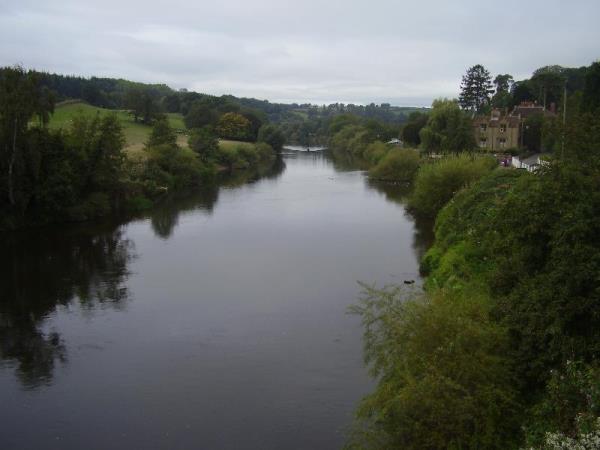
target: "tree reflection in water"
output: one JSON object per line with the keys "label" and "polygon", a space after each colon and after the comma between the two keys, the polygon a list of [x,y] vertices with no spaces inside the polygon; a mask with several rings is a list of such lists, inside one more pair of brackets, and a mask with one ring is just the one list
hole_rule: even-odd
{"label": "tree reflection in water", "polygon": [[24,388],[35,388],[51,381],[56,363],[67,362],[66,348],[59,333],[44,331],[45,320],[53,314],[59,306],[69,306],[77,303],[83,308],[92,310],[104,305],[121,308],[128,297],[125,281],[128,277],[128,264],[132,257],[133,244],[124,237],[120,228],[101,229],[88,225],[83,227],[69,227],[67,232],[45,229],[19,233],[4,234],[0,243],[3,265],[0,275],[0,361],[14,369]]}
{"label": "tree reflection in water", "polygon": [[[428,218],[423,218],[406,211],[406,213],[414,222],[413,248],[418,262],[420,261],[429,248],[433,243],[434,239],[434,221]],[[387,200],[406,206],[408,197],[412,190],[412,184],[408,183],[400,183],[380,182],[366,178],[366,182],[369,187],[378,191],[384,194]]]}
{"label": "tree reflection in water", "polygon": [[152,229],[159,238],[168,239],[172,234],[178,223],[181,214],[190,211],[201,209],[211,214],[218,199],[220,186],[230,188],[236,187],[263,179],[276,179],[285,171],[285,164],[280,157],[271,162],[260,164],[248,170],[240,170],[221,174],[218,185],[207,186],[195,192],[167,199],[151,211],[150,216]]}
{"label": "tree reflection in water", "polygon": [[[48,319],[61,307],[77,305],[83,309],[92,311],[101,307],[122,308],[129,296],[126,283],[129,274],[128,265],[134,255],[134,244],[124,237],[122,227],[108,226],[100,227],[87,223],[80,226],[66,226],[0,234],[0,345],[0,364],[12,368],[25,388],[32,389],[51,383],[56,365],[67,362],[67,349],[59,332],[45,330]],[[180,214],[186,211],[201,209],[211,213],[218,199],[219,186],[216,184],[176,199],[168,199],[149,212],[152,227],[157,236],[166,239],[170,237],[178,223]],[[230,187],[252,182],[265,178],[278,178],[283,172],[286,164],[279,158],[272,163],[262,165],[252,170],[236,172],[220,180],[220,184]]]}

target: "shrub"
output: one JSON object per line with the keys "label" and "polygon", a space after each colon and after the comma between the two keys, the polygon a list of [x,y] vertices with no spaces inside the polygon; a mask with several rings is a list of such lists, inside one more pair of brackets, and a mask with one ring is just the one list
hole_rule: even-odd
{"label": "shrub", "polygon": [[[378,436],[375,448],[404,449],[510,449],[519,438],[516,386],[508,361],[505,357],[508,341],[506,330],[490,318],[491,302],[486,295],[473,291],[468,293],[439,290],[429,294],[408,296],[399,286],[379,290],[366,286],[361,303],[351,310],[360,315],[364,326],[365,358],[370,367],[371,374],[379,380],[375,391],[362,400],[358,413],[362,428],[359,438],[370,435]],[[365,448],[353,442],[354,447]]]}
{"label": "shrub", "polygon": [[369,176],[375,179],[389,181],[401,181],[408,182],[412,181],[419,167],[420,161],[420,157],[418,151],[407,149],[392,150],[383,157],[376,166],[369,171]]}
{"label": "shrub", "polygon": [[442,208],[458,191],[489,173],[497,164],[494,158],[485,156],[474,156],[464,153],[456,156],[448,156],[436,162],[422,165],[416,175],[414,191],[409,200],[409,207],[418,214],[427,217],[434,218]]}
{"label": "shrub", "polygon": [[364,150],[362,155],[365,160],[372,164],[376,164],[387,155],[390,150],[390,146],[380,141],[376,141],[368,145]]}

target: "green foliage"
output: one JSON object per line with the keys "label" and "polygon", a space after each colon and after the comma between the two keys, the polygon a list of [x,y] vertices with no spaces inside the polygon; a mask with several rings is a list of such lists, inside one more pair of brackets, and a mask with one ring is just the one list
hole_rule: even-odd
{"label": "green foliage", "polygon": [[491,303],[488,297],[475,291],[462,293],[440,290],[429,294],[409,295],[397,286],[378,290],[364,285],[365,291],[360,303],[351,310],[360,315],[364,326],[365,357],[372,375],[378,379],[376,390],[363,400],[358,411],[358,418],[363,422],[348,448],[425,449],[499,449],[514,448],[519,436],[518,428],[519,408],[514,378],[505,355],[509,342],[506,330],[491,318]]}
{"label": "green foliage", "polygon": [[420,132],[427,123],[428,121],[428,114],[419,112],[414,112],[409,116],[409,120],[403,127],[401,136],[404,143],[411,146],[418,147],[421,143]]}
{"label": "green foliage", "polygon": [[162,144],[148,149],[148,158],[146,164],[145,177],[151,190],[148,193],[153,196],[162,191],[175,191],[197,186],[210,180],[212,173],[209,168],[203,165],[195,153],[188,149],[181,149],[180,147],[167,144]]}
{"label": "green foliage", "polygon": [[387,144],[380,141],[376,141],[369,144],[363,151],[362,156],[365,160],[372,164],[376,164],[380,162],[380,160],[386,156],[390,150],[391,146]]}
{"label": "green foliage", "polygon": [[146,148],[164,145],[169,145],[173,146],[177,145],[177,137],[174,130],[171,127],[165,115],[161,115],[154,122],[150,136],[146,144]]}
{"label": "green foliage", "polygon": [[490,97],[493,92],[490,73],[482,66],[478,64],[468,69],[462,79],[461,88],[461,92],[459,100],[460,106],[464,109],[478,112],[482,112],[485,107],[490,104]]}
{"label": "green foliage", "polygon": [[217,132],[221,138],[237,140],[245,140],[249,139],[251,132],[251,123],[247,118],[240,114],[232,112],[229,112],[222,115],[219,120],[216,128]]}
{"label": "green foliage", "polygon": [[397,181],[408,182],[412,181],[416,174],[420,164],[420,156],[418,151],[409,149],[394,149],[389,151],[374,167],[369,170],[369,176],[374,179],[389,181]]}
{"label": "green foliage", "polygon": [[568,361],[560,370],[553,370],[542,399],[532,409],[531,421],[526,427],[526,436],[527,446],[539,446],[544,444],[547,433],[559,433],[570,438],[575,438],[579,435],[589,433],[595,430],[600,413],[600,371],[596,368],[587,366],[577,362]]}
{"label": "green foliage", "polygon": [[232,142],[228,145],[221,145],[216,156],[217,162],[230,170],[245,169],[255,166],[258,162],[271,160],[275,157],[275,153],[271,146],[265,143],[251,144],[239,142]]}
{"label": "green foliage", "polygon": [[433,107],[426,126],[420,130],[421,145],[424,151],[428,152],[457,153],[470,150],[474,148],[475,144],[470,117],[465,112],[461,110],[457,101],[445,99],[434,100]]}
{"label": "green foliage", "polygon": [[1,200],[7,199],[11,208],[23,210],[26,206],[27,196],[18,184],[26,172],[28,163],[25,149],[30,119],[37,117],[42,127],[47,123],[49,115],[54,109],[53,99],[48,92],[40,87],[37,75],[31,72],[25,72],[23,68],[17,66],[13,68],[0,68],[0,173],[2,185],[0,186]]}
{"label": "green foliage", "polygon": [[347,125],[329,139],[329,147],[335,156],[350,161],[359,163],[364,162],[363,155],[368,146],[372,141],[369,131],[361,125]]}
{"label": "green foliage", "polygon": [[197,154],[198,154],[201,160],[206,161],[212,160],[217,154],[219,147],[219,142],[217,137],[213,130],[210,126],[205,126],[198,129],[193,129],[190,134],[188,141],[189,148]]}
{"label": "green foliage", "polygon": [[588,70],[585,79],[585,84],[582,95],[582,110],[585,112],[598,112],[600,105],[600,62],[594,62]]}
{"label": "green foliage", "polygon": [[562,66],[547,66],[537,69],[530,80],[531,91],[536,97],[538,103],[548,107],[552,103],[558,104],[563,97],[563,92],[566,80],[565,74],[565,70]]}
{"label": "green foliage", "polygon": [[185,125],[190,129],[216,125],[218,119],[218,115],[212,106],[203,102],[194,102],[185,116]]}
{"label": "green foliage", "polygon": [[278,126],[271,124],[266,124],[261,127],[258,133],[258,142],[262,142],[267,144],[271,146],[274,151],[280,152],[285,144],[285,137]]}
{"label": "green foliage", "polygon": [[488,173],[497,165],[495,160],[490,157],[474,156],[465,153],[455,156],[448,156],[430,164],[423,164],[416,175],[414,190],[409,200],[410,208],[420,215],[433,218],[442,208],[458,191],[481,178]]}
{"label": "green foliage", "polygon": [[529,117],[524,121],[523,128],[523,143],[529,152],[538,152],[541,150],[542,140],[542,132],[544,125],[544,116],[541,114],[536,114]]}
{"label": "green foliage", "polygon": [[360,120],[357,116],[350,114],[342,114],[337,116],[332,119],[329,125],[329,132],[332,136],[339,132],[344,128],[351,125],[359,125]]}
{"label": "green foliage", "polygon": [[[125,93],[124,106],[131,111],[136,123],[141,118],[142,123],[149,125],[159,113],[159,108],[156,94],[151,89],[144,89],[137,87],[132,87]],[[92,100],[90,103],[97,103]]]}

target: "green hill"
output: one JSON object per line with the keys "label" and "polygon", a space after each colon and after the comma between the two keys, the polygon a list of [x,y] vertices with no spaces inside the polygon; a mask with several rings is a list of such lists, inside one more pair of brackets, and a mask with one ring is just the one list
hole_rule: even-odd
{"label": "green hill", "polygon": [[[49,123],[49,127],[53,129],[68,129],[70,126],[74,117],[81,114],[90,115],[101,114],[116,114],[123,128],[126,140],[126,150],[129,152],[135,152],[141,149],[148,138],[151,130],[150,126],[135,121],[128,111],[122,110],[112,110],[94,106],[82,101],[67,101],[57,105]],[[172,127],[177,130],[186,130],[182,115],[177,113],[168,113],[167,116]],[[186,136],[179,136],[180,144],[186,144]]]}

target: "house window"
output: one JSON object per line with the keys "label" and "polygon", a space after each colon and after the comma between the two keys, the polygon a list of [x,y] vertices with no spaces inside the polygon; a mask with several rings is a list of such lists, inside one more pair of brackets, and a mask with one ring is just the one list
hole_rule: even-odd
{"label": "house window", "polygon": [[487,130],[487,124],[483,123],[481,124],[480,125],[480,129],[483,133],[484,132]]}
{"label": "house window", "polygon": [[506,146],[506,139],[504,138],[500,138],[498,139],[499,145],[500,148],[505,148]]}
{"label": "house window", "polygon": [[486,148],[487,146],[487,140],[486,138],[482,138],[481,140],[480,138],[480,142],[479,144],[480,148]]}
{"label": "house window", "polygon": [[505,133],[507,128],[506,124],[501,124],[500,127],[500,131],[501,133]]}

